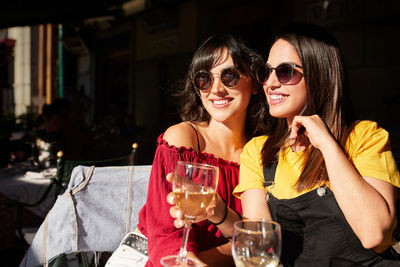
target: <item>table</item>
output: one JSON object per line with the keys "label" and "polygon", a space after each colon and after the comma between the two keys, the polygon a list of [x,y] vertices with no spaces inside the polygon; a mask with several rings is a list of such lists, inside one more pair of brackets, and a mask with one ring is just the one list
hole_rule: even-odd
{"label": "table", "polygon": [[[55,169],[50,169],[45,172],[34,172],[30,171],[26,172],[26,169],[21,168],[20,171],[12,171],[4,169],[0,170],[0,192],[8,198],[14,200],[26,203],[34,203],[40,199],[50,184],[51,180],[50,177],[55,177],[46,174],[49,173],[55,173]],[[41,218],[44,218],[55,202],[55,195],[54,186],[42,203],[34,207],[28,207],[26,208]]]}
{"label": "table", "polygon": [[[39,177],[38,172],[26,172],[34,170],[31,166],[24,164],[15,164],[12,168],[0,169],[0,251],[14,248],[18,243],[16,234],[19,219],[22,220],[22,228],[31,231],[29,227],[35,227],[41,223],[55,202],[55,190],[53,187],[48,195],[41,203],[34,207],[27,207],[23,208],[22,215],[18,215],[20,210],[15,206],[10,206],[10,200],[16,200],[22,202],[31,204],[36,202],[41,198],[51,182],[50,178]],[[28,243],[33,238],[34,230],[29,237]]]}

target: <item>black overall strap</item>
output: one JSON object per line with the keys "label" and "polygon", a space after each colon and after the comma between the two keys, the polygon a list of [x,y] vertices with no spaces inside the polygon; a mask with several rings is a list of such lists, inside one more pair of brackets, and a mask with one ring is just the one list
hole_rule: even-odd
{"label": "black overall strap", "polygon": [[[321,195],[317,192],[319,188],[310,191],[293,198],[282,199],[278,199],[269,193],[267,188],[266,199],[273,220],[277,222],[281,225],[283,243],[281,257],[282,264],[286,267],[309,267],[313,266],[334,267],[351,267],[372,266],[377,267],[400,266],[400,262],[397,255],[393,251],[391,247],[381,255],[370,249],[365,249],[348,223],[335,198],[334,194],[329,188],[325,188],[325,193]],[[273,185],[277,163],[273,160],[267,167],[263,168],[264,180],[266,187]],[[310,264],[310,259],[316,264]]]}
{"label": "black overall strap", "polygon": [[263,168],[264,180],[264,187],[271,185],[274,182],[277,165],[277,162],[275,161],[271,161],[268,166]]}

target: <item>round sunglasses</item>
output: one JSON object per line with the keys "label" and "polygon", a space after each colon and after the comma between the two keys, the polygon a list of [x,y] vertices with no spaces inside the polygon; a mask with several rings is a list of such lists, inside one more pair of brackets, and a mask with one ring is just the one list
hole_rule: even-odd
{"label": "round sunglasses", "polygon": [[[239,82],[242,76],[248,76],[245,74],[240,73],[237,69],[233,67],[228,67],[230,68],[223,69],[219,75],[222,83],[227,87],[230,88],[235,87]],[[207,90],[211,88],[214,81],[214,77],[209,71],[205,70],[199,70],[194,76],[193,81],[192,79],[193,84],[198,90],[203,91]]]}
{"label": "round sunglasses", "polygon": [[296,70],[295,67],[302,68],[304,68],[303,67],[293,63],[281,63],[281,64],[274,68],[269,66],[268,64],[263,68],[259,71],[258,77],[259,81],[263,84],[267,81],[271,74],[274,69],[275,73],[278,80],[281,84],[288,85],[293,85],[298,83],[301,79],[303,75],[303,74]]}

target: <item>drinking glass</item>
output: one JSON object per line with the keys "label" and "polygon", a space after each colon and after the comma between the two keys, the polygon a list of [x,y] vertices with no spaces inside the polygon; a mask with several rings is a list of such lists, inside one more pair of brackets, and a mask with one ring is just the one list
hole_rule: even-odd
{"label": "drinking glass", "polygon": [[232,252],[235,264],[238,267],[275,267],[279,266],[279,262],[281,250],[281,227],[277,222],[264,220],[239,220],[234,223],[232,242]]}
{"label": "drinking glass", "polygon": [[173,191],[176,200],[177,206],[183,213],[184,224],[182,241],[180,251],[178,255],[168,256],[161,259],[161,263],[164,266],[199,266],[199,263],[195,260],[188,257],[186,248],[190,229],[197,216],[203,213],[210,203],[214,196],[218,180],[219,171],[217,167],[205,164],[189,162],[178,161],[175,169],[173,181]]}

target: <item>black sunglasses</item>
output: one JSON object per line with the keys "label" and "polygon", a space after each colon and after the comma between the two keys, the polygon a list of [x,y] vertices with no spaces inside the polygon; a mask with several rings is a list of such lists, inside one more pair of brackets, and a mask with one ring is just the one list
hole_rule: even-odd
{"label": "black sunglasses", "polygon": [[[231,88],[237,85],[239,82],[242,76],[248,76],[240,73],[237,69],[233,67],[228,67],[230,68],[223,69],[219,75],[222,83],[227,87]],[[214,77],[209,71],[205,70],[201,70],[195,74],[193,79],[192,81],[194,85],[198,90],[203,91],[208,90],[212,85],[214,81]]]}
{"label": "black sunglasses", "polygon": [[269,66],[268,64],[263,68],[260,69],[258,76],[258,80],[263,84],[267,81],[271,74],[274,69],[275,73],[278,80],[281,84],[289,85],[293,85],[298,83],[301,79],[303,75],[303,74],[296,70],[295,67],[302,68],[304,68],[303,67],[293,63],[281,63],[281,64],[274,68]]}

